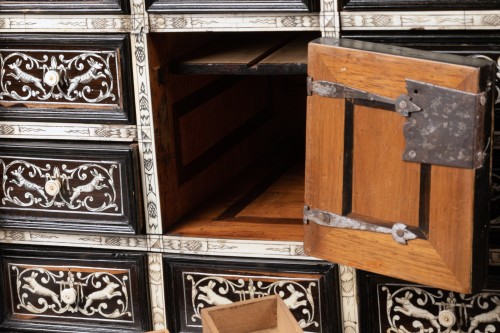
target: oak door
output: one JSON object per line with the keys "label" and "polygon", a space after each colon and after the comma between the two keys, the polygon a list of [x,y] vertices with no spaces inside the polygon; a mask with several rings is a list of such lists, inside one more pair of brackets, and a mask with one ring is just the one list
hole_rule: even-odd
{"label": "oak door", "polygon": [[494,70],[491,62],[481,60],[345,39],[321,38],[309,43],[305,195],[305,251],[310,255],[361,269],[441,288],[467,293],[480,289],[484,284],[487,262],[487,242],[491,139],[492,86]]}

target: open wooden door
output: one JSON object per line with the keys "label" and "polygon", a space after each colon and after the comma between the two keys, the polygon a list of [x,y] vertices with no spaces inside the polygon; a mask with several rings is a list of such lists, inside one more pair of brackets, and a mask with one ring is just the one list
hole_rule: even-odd
{"label": "open wooden door", "polygon": [[357,268],[440,288],[468,293],[483,287],[487,262],[487,243],[491,138],[493,64],[487,61],[344,39],[319,38],[309,44],[308,69],[309,79],[308,88],[305,196],[305,252],[310,255]]}

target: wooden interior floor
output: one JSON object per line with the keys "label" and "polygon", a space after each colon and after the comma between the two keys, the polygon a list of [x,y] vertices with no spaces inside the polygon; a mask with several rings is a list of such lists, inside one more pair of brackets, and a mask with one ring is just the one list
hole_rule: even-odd
{"label": "wooden interior floor", "polygon": [[262,168],[253,169],[243,174],[207,202],[177,223],[165,233],[169,235],[179,235],[193,237],[198,237],[263,240],[302,241],[303,237],[302,221],[304,200],[304,170],[303,161],[284,167],[278,167],[273,170]]}

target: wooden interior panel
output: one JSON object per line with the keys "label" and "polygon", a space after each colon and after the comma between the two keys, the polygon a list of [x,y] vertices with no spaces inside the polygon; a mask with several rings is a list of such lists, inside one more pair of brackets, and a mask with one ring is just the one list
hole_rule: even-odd
{"label": "wooden interior panel", "polygon": [[[307,173],[305,179],[305,204],[311,203],[315,205],[310,207],[324,207],[324,209],[337,214],[342,214],[343,210],[342,194],[343,186],[343,170],[344,160],[343,156],[344,142],[344,101],[339,99],[333,99],[321,98],[315,95],[308,97],[308,110],[315,110],[315,112],[307,112],[306,133],[317,133],[317,135],[308,135],[306,138],[306,167]],[[328,163],[321,163],[327,159]],[[326,186],[318,186],[323,183]]]}
{"label": "wooden interior panel", "polygon": [[419,227],[420,165],[416,163],[409,163],[402,161],[401,157],[405,142],[401,129],[406,121],[403,117],[395,112],[367,107],[359,105],[354,105],[354,126],[352,173],[352,213],[363,216],[367,216],[384,221],[398,221],[409,226]]}
{"label": "wooden interior panel", "polygon": [[278,33],[269,33],[253,34],[249,35],[245,38],[238,34],[227,34],[211,43],[199,49],[187,56],[182,61],[182,65],[214,65],[216,66],[228,64],[240,65],[246,67],[251,66],[267,55],[271,53],[289,40],[291,36]]}
{"label": "wooden interior panel", "polygon": [[[354,125],[357,143],[366,144],[375,139],[381,147],[356,152],[358,145],[354,145],[353,211],[366,215],[393,218],[392,223],[401,222],[399,218],[408,218],[407,224],[421,227],[422,215],[427,215],[428,231],[423,239],[412,240],[405,246],[396,243],[390,235],[346,229],[327,228],[310,223],[306,228],[305,243],[306,253],[332,261],[399,278],[462,292],[469,292],[480,287],[484,281],[482,276],[472,274],[478,267],[473,266],[474,253],[485,253],[479,249],[485,246],[484,240],[474,239],[474,227],[482,229],[487,221],[475,221],[478,192],[475,183],[477,170],[430,166],[430,188],[419,182],[420,165],[401,161],[403,150],[402,135],[394,132],[405,120],[391,121],[390,116],[386,115],[378,121],[373,111],[367,119],[355,118]],[[436,54],[354,41],[339,41],[321,39],[316,43],[311,43],[309,51],[309,75],[315,80],[324,80],[334,82],[394,99],[401,94],[406,93],[405,79],[417,80],[472,93],[476,93],[486,88],[480,81],[480,71],[488,70],[489,65],[460,57]],[[335,120],[342,121],[341,115],[334,119],[324,111],[324,103],[336,103],[337,108],[332,113],[342,113],[344,100],[338,98],[336,102],[317,101],[326,98],[311,96],[308,108],[308,121],[315,121],[312,125],[308,124],[308,144],[308,150],[306,164],[306,205],[338,214],[339,208],[345,200],[345,192],[331,191],[331,187],[344,188],[340,177],[331,179],[316,177],[329,169],[334,174],[340,174],[343,166],[339,161],[347,155],[338,142],[345,140],[343,132],[338,130],[346,123],[330,123],[330,127],[324,123]],[[380,197],[393,201],[384,208],[377,201],[361,200],[364,186],[373,191],[380,189]],[[393,156],[395,165],[377,161],[377,156],[382,153]],[[400,174],[405,180],[401,182],[395,180],[398,174],[395,170],[409,170]],[[390,213],[391,205],[395,210],[398,204],[403,211],[399,213]],[[394,197],[388,194],[387,186],[393,186]],[[325,193],[329,198],[314,194],[308,191]],[[382,147],[390,147],[389,153],[383,151]],[[424,205],[417,210],[419,199]],[[382,177],[376,181],[372,177]],[[488,191],[486,186],[480,191]]]}
{"label": "wooden interior panel", "polygon": [[302,33],[295,37],[289,42],[284,45],[268,56],[263,59],[259,62],[259,66],[275,64],[286,65],[292,63],[302,64],[307,65],[307,45],[311,40],[314,34],[304,34]]}
{"label": "wooden interior panel", "polygon": [[204,43],[192,52],[184,55],[170,65],[171,73],[197,74],[252,75],[278,74],[305,74],[307,66],[307,43],[320,35],[316,32],[273,32],[255,33],[230,33],[216,34],[209,43]]}
{"label": "wooden interior panel", "polygon": [[291,165],[287,161],[283,166],[283,161],[288,158],[277,152],[278,158],[265,158],[252,165],[244,172],[201,206],[193,211],[172,227],[166,231],[170,234],[197,237],[232,238],[262,240],[302,241],[303,236],[302,218],[303,214],[304,180],[303,162],[296,162]]}
{"label": "wooden interior panel", "polygon": [[[268,82],[254,77],[242,77],[235,80],[220,79],[212,84],[217,91],[207,98],[203,98],[195,93],[185,98],[188,103],[182,101],[172,105],[174,116],[177,118],[180,144],[181,161],[183,165],[187,164],[232,133],[236,131],[253,117],[258,117],[259,113],[272,111],[266,110],[269,103],[269,89]],[[198,103],[192,101],[197,98],[204,99]],[[215,87],[218,81],[223,81],[219,83],[219,88]],[[190,104],[187,108],[183,105]]]}
{"label": "wooden interior panel", "polygon": [[293,219],[300,220],[303,213],[304,191],[303,183],[304,179],[304,171],[302,163],[294,166],[274,182],[259,196],[240,211],[235,217],[253,216],[257,217],[283,219]]}
{"label": "wooden interior panel", "polygon": [[[297,141],[295,155],[303,154],[305,126],[306,86],[306,75],[293,75],[284,67],[277,66],[283,75],[233,75],[224,75],[224,71],[191,71],[192,67],[186,59],[208,60],[202,67],[206,69],[226,65],[232,66],[234,61],[250,69],[254,60],[261,61],[276,51],[288,54],[282,47],[294,39],[295,33],[266,34],[266,38],[261,41],[258,34],[249,34],[249,39],[239,36],[236,44],[218,42],[232,34],[218,33],[213,34],[161,34],[152,36],[150,54],[154,113],[157,131],[159,174],[162,196],[163,226],[171,232],[202,236],[206,235],[205,223],[210,230],[223,230],[213,232],[214,237],[243,237],[258,239],[264,233],[264,237],[301,240],[300,228],[303,200],[299,198],[303,192],[303,184],[298,192],[278,194],[280,187],[268,193],[269,197],[251,203],[244,212],[238,212],[232,221],[217,221],[210,223],[225,209],[205,209],[204,217],[192,211],[211,197],[220,197],[217,193],[242,172],[256,161],[265,162],[269,152],[287,142]],[[285,230],[287,222],[298,226],[288,238],[279,232],[275,234],[266,230],[262,222],[284,226],[277,228]],[[301,38],[302,51],[298,53],[298,45],[291,43],[290,51],[296,58],[299,53],[305,62],[306,39]],[[276,206],[273,201],[276,195],[283,197]],[[254,48],[249,45],[260,41],[262,48]],[[236,54],[231,61],[227,56]],[[256,223],[254,228],[247,223]],[[236,223],[233,228],[228,223]]]}

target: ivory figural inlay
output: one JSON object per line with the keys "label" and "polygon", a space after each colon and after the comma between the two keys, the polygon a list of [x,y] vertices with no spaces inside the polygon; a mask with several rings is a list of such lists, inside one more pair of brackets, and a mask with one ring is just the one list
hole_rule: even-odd
{"label": "ivory figural inlay", "polygon": [[117,62],[115,53],[111,51],[90,52],[72,51],[66,51],[62,53],[58,51],[41,51],[45,54],[35,57],[33,53],[20,50],[0,50],[0,101],[32,101],[48,103],[76,102],[87,104],[115,104],[120,91],[115,86]]}
{"label": "ivory figural inlay", "polygon": [[12,303],[14,313],[22,315],[36,314],[38,316],[51,316],[56,315],[60,318],[67,317],[83,319],[89,317],[100,319],[118,319],[133,322],[134,318],[130,298],[130,274],[128,270],[99,269],[92,268],[92,272],[88,272],[89,269],[63,267],[36,267],[13,264],[9,264]]}
{"label": "ivory figural inlay", "polygon": [[43,167],[41,162],[16,159],[9,161],[0,159],[0,165],[3,171],[2,186],[2,205],[11,204],[10,206],[38,208],[61,208],[66,207],[71,210],[84,210],[90,212],[118,212],[120,208],[117,203],[117,190],[113,174],[119,170],[119,164],[110,162],[98,164],[92,163],[82,163],[75,167],[69,167],[64,161],[58,165],[47,163]]}
{"label": "ivory figural inlay", "polygon": [[238,301],[262,297],[270,295],[278,295],[283,298],[285,304],[295,315],[300,327],[312,331],[316,331],[319,327],[319,321],[318,306],[314,299],[319,287],[317,281],[296,281],[290,280],[270,281],[260,280],[252,278],[241,278],[236,281],[232,281],[221,276],[208,276],[200,274],[188,273],[184,276],[186,283],[191,283],[191,303],[193,314],[190,319],[192,323],[200,324],[201,317],[200,313],[202,308],[209,306],[229,304]]}
{"label": "ivory figural inlay", "polygon": [[449,291],[438,290],[420,287],[396,285],[379,286],[380,307],[385,303],[386,309],[380,309],[381,321],[381,331],[388,332],[408,332],[413,331],[417,328],[424,332],[439,332],[443,333],[462,332],[495,332],[500,314],[500,294],[487,291],[473,295],[460,294]]}

